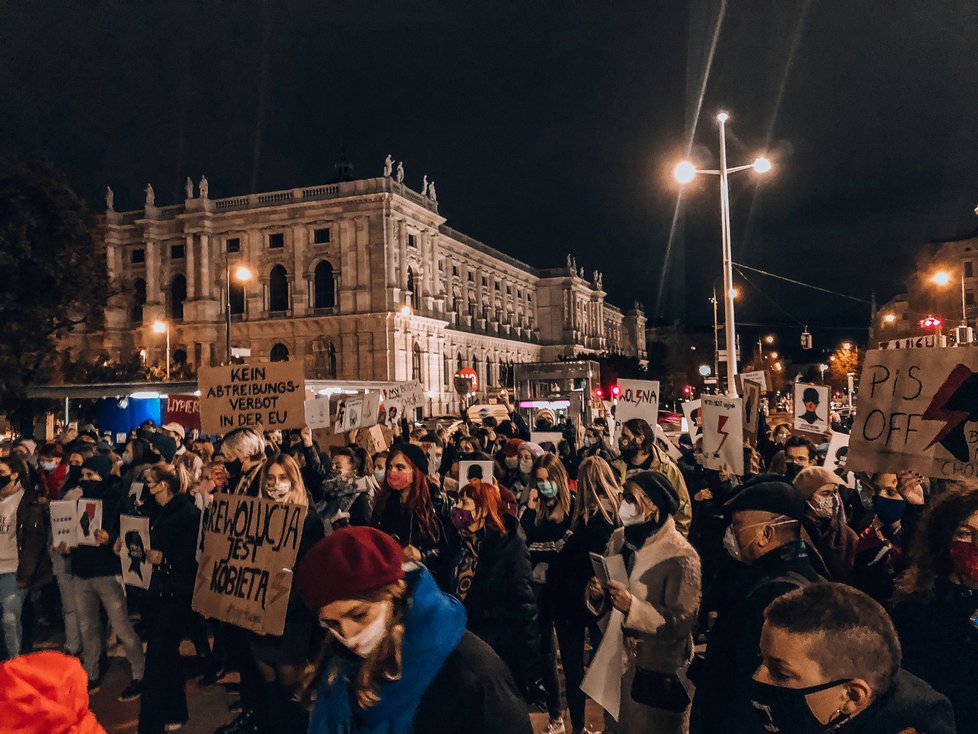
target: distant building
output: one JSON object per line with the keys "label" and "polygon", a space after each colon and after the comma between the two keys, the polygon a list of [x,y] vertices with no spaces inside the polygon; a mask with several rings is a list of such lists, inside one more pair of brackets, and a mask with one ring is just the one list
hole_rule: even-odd
{"label": "distant building", "polygon": [[[920,325],[921,321],[929,316],[936,316],[942,320],[942,330],[945,335],[952,335],[956,327],[964,322],[973,327],[978,316],[978,233],[967,236],[929,242],[917,255],[915,271],[906,281],[906,292],[896,296],[877,310],[872,336],[874,342],[933,333]],[[947,274],[946,284],[941,285],[933,279],[939,273]]]}
{"label": "distant building", "polygon": [[[600,272],[587,277],[571,255],[564,266],[539,270],[448,227],[439,210],[433,185],[422,194],[410,189],[389,168],[382,177],[210,200],[204,180],[198,197],[188,180],[188,198],[179,205],[157,207],[151,186],[143,210],[116,212],[107,211],[105,237],[110,278],[126,290],[109,304],[104,335],[90,335],[84,347],[122,360],[141,350],[162,360],[162,337],[151,330],[156,319],[170,322],[173,360],[194,366],[225,361],[225,309],[230,303],[233,347],[250,348],[253,360],[302,359],[308,376],[322,379],[421,380],[434,412],[455,408],[452,374],[465,365],[477,368],[484,391],[513,383],[513,364],[604,352],[646,358],[645,316],[639,304],[626,312],[606,302]],[[237,283],[232,273],[243,264],[255,273],[250,283]]]}

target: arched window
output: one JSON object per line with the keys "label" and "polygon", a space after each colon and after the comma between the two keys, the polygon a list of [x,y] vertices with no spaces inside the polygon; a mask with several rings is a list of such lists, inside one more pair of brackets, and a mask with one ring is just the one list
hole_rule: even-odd
{"label": "arched window", "polygon": [[443,371],[444,369],[443,382],[445,387],[449,387],[451,378],[451,361],[450,357],[447,353],[443,355]]}
{"label": "arched window", "polygon": [[493,379],[494,375],[493,374],[491,360],[487,354],[486,358],[484,375],[486,388],[492,386],[494,380]]}
{"label": "arched window", "polygon": [[407,283],[406,290],[413,293],[415,289],[414,277],[414,273],[413,268],[409,267],[407,273]]}
{"label": "arched window", "polygon": [[177,348],[173,353],[171,358],[173,363],[179,365],[185,365],[187,361],[187,352],[181,348]]}
{"label": "arched window", "polygon": [[334,273],[332,264],[324,260],[317,265],[314,272],[314,300],[313,307],[317,309],[335,307],[335,294]]}
{"label": "arched window", "polygon": [[171,319],[175,321],[181,321],[183,318],[183,308],[187,293],[186,279],[182,274],[178,274],[172,279],[168,295],[168,314]]}
{"label": "arched window", "polygon": [[287,361],[289,357],[289,350],[287,346],[281,343],[276,343],[272,348],[270,352],[270,362],[280,362]]}
{"label": "arched window", "polygon": [[268,311],[273,312],[281,312],[288,311],[289,307],[289,290],[287,272],[284,266],[280,265],[276,265],[270,272],[268,289],[269,297]]}
{"label": "arched window", "polygon": [[336,347],[332,341],[328,341],[327,344],[326,354],[327,358],[327,373],[329,379],[337,379],[337,358]]}
{"label": "arched window", "polygon": [[412,362],[412,379],[421,382],[422,380],[422,355],[420,347],[416,342],[413,347]]}
{"label": "arched window", "polygon": [[463,358],[461,352],[457,352],[457,371],[463,369],[464,365]]}
{"label": "arched window", "polygon": [[233,315],[239,315],[244,313],[245,307],[245,292],[244,285],[240,283],[236,283],[232,282],[230,289],[230,313]]}
{"label": "arched window", "polygon": [[146,302],[146,283],[144,279],[140,278],[134,281],[133,286],[132,308],[131,311],[131,321],[137,324],[143,322],[143,307]]}
{"label": "arched window", "polygon": [[507,384],[506,375],[506,363],[504,359],[500,358],[498,365],[498,383],[500,386],[504,386]]}

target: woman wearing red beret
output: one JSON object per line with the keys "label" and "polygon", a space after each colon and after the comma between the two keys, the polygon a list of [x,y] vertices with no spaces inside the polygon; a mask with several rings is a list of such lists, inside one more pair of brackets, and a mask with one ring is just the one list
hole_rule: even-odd
{"label": "woman wearing red beret", "polygon": [[437,734],[462,730],[471,734],[506,732],[530,734],[530,720],[508,669],[490,647],[465,629],[466,614],[460,601],[440,591],[426,568],[402,571],[403,550],[393,538],[371,527],[352,527],[338,530],[313,547],[298,570],[295,588],[329,634],[304,686],[307,696],[316,687],[317,698],[309,729],[310,734],[363,734],[380,731],[390,734]]}

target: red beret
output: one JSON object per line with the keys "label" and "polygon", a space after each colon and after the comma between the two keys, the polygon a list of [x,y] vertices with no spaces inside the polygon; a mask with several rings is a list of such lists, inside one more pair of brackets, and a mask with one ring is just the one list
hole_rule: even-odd
{"label": "red beret", "polygon": [[503,456],[508,457],[512,457],[517,456],[520,446],[524,443],[522,439],[515,438],[507,441],[505,445],[503,446],[502,451]]}
{"label": "red beret", "polygon": [[315,611],[334,601],[355,598],[367,592],[393,584],[403,578],[403,550],[392,537],[374,528],[359,526],[339,529],[317,543],[300,562],[295,587],[306,606]]}

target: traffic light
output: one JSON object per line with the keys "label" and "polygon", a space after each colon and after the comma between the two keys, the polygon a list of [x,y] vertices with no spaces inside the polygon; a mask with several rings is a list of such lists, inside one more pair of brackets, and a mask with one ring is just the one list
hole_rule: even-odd
{"label": "traffic light", "polygon": [[922,319],[919,323],[922,328],[938,328],[942,325],[942,321],[939,317],[929,316],[924,319]]}
{"label": "traffic light", "polygon": [[598,387],[594,389],[593,394],[595,398],[599,399],[599,400],[603,398],[604,393],[601,387]]}
{"label": "traffic light", "polygon": [[685,397],[690,398],[691,398],[693,393],[693,389],[691,385],[686,385],[683,389],[683,393]]}
{"label": "traffic light", "polygon": [[621,393],[621,389],[619,385],[615,384],[611,386],[610,391],[612,398],[616,400],[620,397]]}

